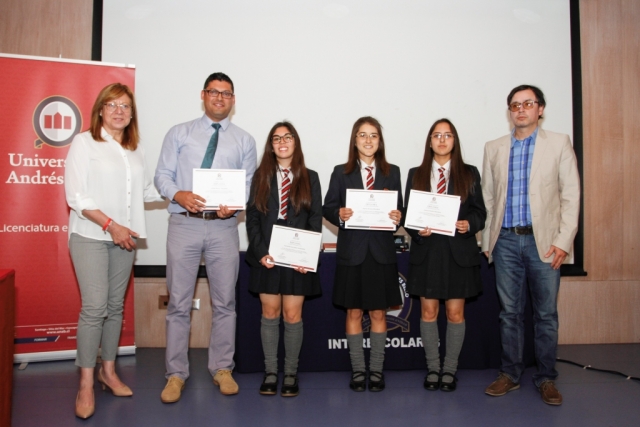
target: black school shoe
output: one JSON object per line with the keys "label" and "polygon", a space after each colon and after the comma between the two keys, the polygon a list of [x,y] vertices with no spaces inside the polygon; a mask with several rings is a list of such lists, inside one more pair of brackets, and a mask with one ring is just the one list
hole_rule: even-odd
{"label": "black school shoe", "polygon": [[[299,393],[299,388],[298,379],[296,374],[292,375],[285,375],[283,380],[283,384],[281,390],[281,396],[286,397],[296,397]],[[294,383],[291,385],[284,384],[287,378],[294,378]]]}
{"label": "black school shoe", "polygon": [[443,372],[442,377],[443,377],[447,376],[452,378],[452,382],[446,382],[440,381],[440,390],[447,392],[452,392],[456,390],[457,384],[457,378],[452,374],[447,372]]}
{"label": "black school shoe", "polygon": [[[362,371],[353,371],[351,377],[349,387],[353,390],[357,392],[362,392],[366,390],[366,373]],[[356,380],[356,378],[363,378],[360,380]]]}
{"label": "black school shoe", "polygon": [[[441,380],[440,373],[435,371],[429,371],[427,375],[424,380],[424,387],[426,390],[433,391],[438,390],[441,386]],[[438,380],[434,381],[429,381],[428,378],[431,375],[437,375]]]}
{"label": "black school shoe", "polygon": [[374,392],[378,392],[384,390],[385,386],[384,375],[382,372],[376,372],[374,371],[369,373],[369,384],[368,382],[369,391]]}
{"label": "black school shoe", "polygon": [[[275,395],[277,392],[278,383],[277,385],[277,377],[278,377],[277,373],[265,373],[262,383],[258,392],[263,395]],[[276,382],[271,382],[267,383],[266,380],[270,377],[275,377]]]}

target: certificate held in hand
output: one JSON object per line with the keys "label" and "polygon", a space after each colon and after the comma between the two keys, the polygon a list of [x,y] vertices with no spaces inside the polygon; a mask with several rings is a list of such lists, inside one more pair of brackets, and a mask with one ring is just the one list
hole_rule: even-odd
{"label": "certificate held in hand", "polygon": [[429,227],[432,233],[435,233],[454,237],[456,229],[455,225],[457,221],[460,207],[460,197],[455,195],[441,194],[420,191],[411,189],[410,193],[404,227],[412,229],[419,230]]}
{"label": "certificate held in hand", "polygon": [[274,225],[272,231],[271,239],[269,247],[269,255],[273,257],[275,265],[291,268],[297,268],[302,267],[311,272],[317,272],[318,260],[322,237],[321,233],[305,230]]}
{"label": "certificate held in hand", "polygon": [[206,200],[205,210],[219,210],[219,205],[224,205],[233,210],[244,210],[246,207],[246,170],[204,169],[197,168],[193,170],[193,192]]}
{"label": "certificate held in hand", "polygon": [[398,191],[376,190],[366,190],[346,189],[346,207],[353,209],[353,215],[344,223],[345,229],[378,230],[387,230],[396,231],[396,226],[393,221],[389,216],[390,211],[397,209],[398,195]]}

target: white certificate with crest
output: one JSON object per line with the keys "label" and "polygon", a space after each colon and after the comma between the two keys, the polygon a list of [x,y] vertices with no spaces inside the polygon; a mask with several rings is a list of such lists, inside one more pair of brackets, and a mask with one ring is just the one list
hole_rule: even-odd
{"label": "white certificate with crest", "polygon": [[460,206],[460,197],[454,195],[442,194],[413,190],[410,191],[409,203],[406,214],[404,227],[417,230],[421,230],[427,227],[434,233],[450,236],[454,236],[456,230],[455,223],[457,223]]}
{"label": "white certificate with crest", "polygon": [[244,210],[246,207],[246,170],[205,169],[193,169],[193,192],[206,200],[205,210],[219,210],[219,205],[226,205],[229,209],[236,210]]}
{"label": "white certificate with crest", "polygon": [[393,210],[397,210],[398,196],[397,191],[377,190],[366,190],[346,189],[346,207],[353,210],[353,214],[349,220],[344,223],[346,229],[377,230],[387,230],[396,231],[396,226],[393,220],[389,217],[389,213]]}
{"label": "white certificate with crest", "polygon": [[273,258],[276,265],[292,268],[303,267],[309,271],[316,273],[317,269],[322,237],[322,233],[305,230],[274,225],[273,228],[269,248],[269,253]]}

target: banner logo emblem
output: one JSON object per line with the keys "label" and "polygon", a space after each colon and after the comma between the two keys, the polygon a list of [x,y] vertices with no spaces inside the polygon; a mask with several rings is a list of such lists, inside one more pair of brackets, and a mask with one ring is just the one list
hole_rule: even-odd
{"label": "banner logo emblem", "polygon": [[35,148],[42,148],[43,144],[59,148],[70,144],[74,136],[79,133],[82,127],[82,116],[78,107],[70,99],[60,96],[51,96],[41,101],[35,109],[33,117],[33,124],[35,132],[38,138],[35,142]]}
{"label": "banner logo emblem", "polygon": [[[406,278],[400,273],[398,273],[398,290],[402,296],[403,302],[401,306],[392,307],[387,310],[386,316],[387,330],[390,331],[398,328],[405,333],[410,332],[410,327],[409,316],[411,312],[413,301],[406,289]],[[369,332],[371,325],[371,318],[367,315],[363,315],[363,332]]]}

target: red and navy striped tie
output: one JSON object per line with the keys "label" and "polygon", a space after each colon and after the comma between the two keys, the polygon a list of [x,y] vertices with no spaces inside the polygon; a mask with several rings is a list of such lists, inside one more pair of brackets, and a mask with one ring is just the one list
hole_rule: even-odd
{"label": "red and navy striped tie", "polygon": [[290,170],[288,169],[283,169],[282,171],[284,174],[282,181],[281,189],[280,202],[280,213],[283,219],[287,220],[287,212],[288,208],[289,194],[291,186],[291,182],[289,178],[289,174]]}
{"label": "red and navy striped tie", "polygon": [[365,168],[368,172],[366,185],[366,189],[369,190],[373,190],[373,188],[374,178],[372,173],[373,167],[369,166],[365,167]]}

